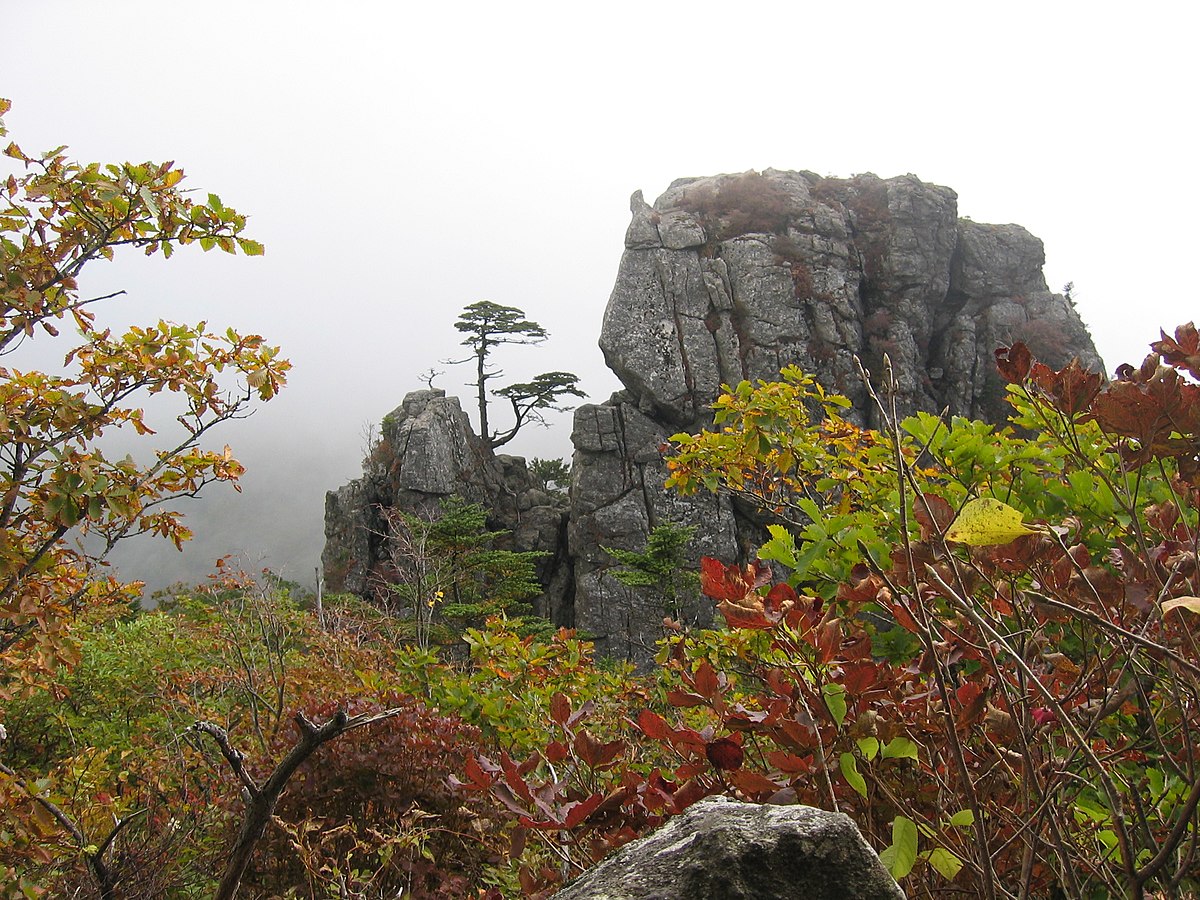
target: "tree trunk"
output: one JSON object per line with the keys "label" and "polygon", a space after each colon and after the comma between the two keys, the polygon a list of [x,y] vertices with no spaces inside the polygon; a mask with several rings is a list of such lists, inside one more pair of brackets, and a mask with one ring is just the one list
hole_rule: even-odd
{"label": "tree trunk", "polygon": [[215,896],[215,900],[234,900],[257,844],[263,835],[279,798],[296,769],[323,744],[341,735],[349,727],[346,711],[339,710],[328,722],[318,727],[299,712],[294,720],[300,732],[298,741],[274,770],[261,788],[255,784],[243,767],[243,756],[231,746],[223,729],[209,723],[197,723],[194,727],[214,738],[242,784],[247,806],[247,812]]}

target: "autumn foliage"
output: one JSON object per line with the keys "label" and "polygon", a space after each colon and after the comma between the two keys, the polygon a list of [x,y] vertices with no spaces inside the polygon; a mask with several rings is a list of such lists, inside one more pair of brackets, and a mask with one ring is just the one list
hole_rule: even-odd
{"label": "autumn foliage", "polygon": [[[60,148],[41,155],[28,155],[14,141],[3,152],[16,168],[0,185],[0,353],[16,353],[24,341],[56,338],[64,328],[78,332],[74,343],[66,346],[66,370],[57,374],[0,366],[0,670],[0,698],[30,687],[57,664],[77,658],[68,633],[75,609],[129,601],[137,592],[97,568],[112,545],[133,534],[152,533],[179,544],[190,536],[169,502],[217,481],[236,482],[242,470],[229,449],[201,449],[200,442],[215,425],[246,414],[254,397],[269,401],[282,385],[289,364],[259,336],[162,321],[116,334],[96,321],[95,305],[116,295],[89,297],[81,291],[79,276],[92,261],[112,259],[118,247],[130,246],[169,257],[178,246],[194,243],[232,253],[262,254],[263,246],[241,234],[246,219],[212,193],[200,204],[179,190],[185,173],[172,163],[104,165],[75,163]],[[119,429],[155,441],[156,430],[137,403],[160,392],[176,398],[175,420],[148,462],[107,457],[101,439]],[[88,535],[87,551],[68,540],[73,535]],[[0,99],[0,117],[10,104]]]}
{"label": "autumn foliage", "polygon": [[[385,711],[389,717],[320,748],[287,786],[242,885],[252,895],[370,896],[400,890],[412,896],[543,897],[614,849],[714,793],[754,803],[804,803],[849,813],[910,896],[1148,896],[1196,890],[1197,758],[1197,510],[1196,331],[1186,325],[1153,345],[1159,355],[1107,382],[1073,364],[1053,371],[1017,344],[997,354],[1012,399],[1012,428],[921,414],[897,422],[884,379],[878,400],[885,429],[867,432],[839,417],[845,403],[793,369],[775,383],[736,386],[717,403],[718,431],[677,438],[669,461],[676,490],[723,490],[759,507],[766,529],[755,559],[699,561],[700,586],[720,614],[721,629],[673,630],[660,647],[659,671],[643,676],[592,660],[590,645],[569,633],[524,637],[500,617],[464,634],[469,660],[453,663],[410,643],[406,624],[348,598],[328,598],[320,623],[273,582],[259,588],[229,572],[152,614],[86,623],[78,666],[8,705],[6,758],[27,773],[6,816],[38,826],[4,848],[1,864],[26,873],[25,892],[95,889],[98,858],[118,884],[170,897],[211,890],[244,815],[236,778],[194,721],[218,723],[259,783],[297,739],[292,724],[298,710],[315,721]],[[82,843],[37,798],[70,813]],[[128,823],[100,850],[115,821]]]}
{"label": "autumn foliage", "polygon": [[[995,351],[1013,411],[1005,427],[923,413],[900,419],[888,371],[870,385],[883,428],[864,430],[842,416],[849,404],[794,367],[775,382],[730,386],[715,404],[713,430],[671,439],[669,488],[723,493],[758,511],[763,541],[750,559],[700,559],[698,581],[723,627],[693,630],[672,618],[651,675],[592,659],[592,646],[569,631],[530,634],[493,615],[445,659],[390,612],[334,596],[315,611],[269,572],[256,581],[223,563],[205,587],[176,591],[150,613],[129,606],[135,590],[102,574],[103,554],[126,535],[150,531],[177,543],[189,536],[169,501],[242,473],[230,451],[199,448],[210,429],[278,391],[288,366],[261,338],[163,322],[115,335],[98,325],[76,279],[84,266],[126,244],[166,256],[187,243],[256,255],[262,247],[241,235],[245,219],[212,195],[201,205],[177,190],[183,173],[171,164],[78,165],[59,150],[33,157],[11,144],[5,152],[18,168],[0,187],[0,352],[66,324],[79,334],[59,375],[0,368],[0,665],[0,897],[13,897],[274,896],[544,897],[611,851],[714,793],[753,803],[807,804],[850,814],[909,896],[1058,897],[1179,896],[1200,890],[1200,573],[1200,336],[1191,322],[1159,337],[1141,366],[1122,365],[1111,382],[1075,363],[1051,369],[1021,343]],[[160,392],[176,397],[182,430],[147,462],[108,459],[97,443],[112,428],[156,436],[135,398]],[[745,177],[697,206],[725,220],[745,216]],[[677,587],[646,553],[613,555],[647,582]],[[246,868],[222,877],[241,845]],[[86,552],[67,538],[88,534]]]}
{"label": "autumn foliage", "polygon": [[[630,712],[624,741],[586,737],[591,709],[561,700],[554,720],[560,736],[531,758],[468,768],[471,784],[501,797],[525,830],[539,830],[572,870],[704,796],[721,792],[750,802],[805,803],[850,813],[910,895],[1133,896],[1197,888],[1197,694],[1200,672],[1192,615],[1200,613],[1196,569],[1200,388],[1193,382],[1200,344],[1190,323],[1163,337],[1141,368],[1122,367],[1111,384],[1073,363],[1057,371],[1037,362],[1021,344],[997,352],[1021,432],[923,415],[898,422],[886,391],[878,398],[886,429],[864,433],[838,418],[835,403],[798,371],[776,384],[740,385],[717,402],[718,431],[677,436],[671,482],[681,490],[727,490],[775,517],[768,541],[748,564],[702,559],[702,584],[728,629],[673,637],[664,645],[658,702]],[[558,873],[526,871],[527,890],[547,890]]]}

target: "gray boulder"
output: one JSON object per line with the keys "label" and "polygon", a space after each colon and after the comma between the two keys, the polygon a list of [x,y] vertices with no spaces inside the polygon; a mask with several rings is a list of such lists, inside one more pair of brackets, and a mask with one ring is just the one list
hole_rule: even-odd
{"label": "gray boulder", "polygon": [[554,895],[555,900],[797,900],[903,900],[904,895],[848,816],[803,806],[758,806],[715,798],[699,802],[651,834],[629,844]]}

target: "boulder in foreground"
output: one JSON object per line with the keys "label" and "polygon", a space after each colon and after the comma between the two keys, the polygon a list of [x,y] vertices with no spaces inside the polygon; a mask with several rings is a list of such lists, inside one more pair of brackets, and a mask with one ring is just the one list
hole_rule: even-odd
{"label": "boulder in foreground", "polygon": [[848,816],[804,806],[779,806],[744,804],[717,797],[699,802],[651,834],[629,844],[553,896],[555,900],[716,900],[903,900],[904,895]]}

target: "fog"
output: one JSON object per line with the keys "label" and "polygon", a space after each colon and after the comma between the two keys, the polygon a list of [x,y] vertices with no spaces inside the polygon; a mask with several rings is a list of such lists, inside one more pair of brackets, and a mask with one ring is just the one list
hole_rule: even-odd
{"label": "fog", "polygon": [[[1111,14],[1094,5],[1013,3],[987,8],[958,3],[760,4],[441,4],[435,9],[388,3],[217,2],[185,4],[44,1],[5,8],[0,94],[15,103],[6,120],[11,137],[30,153],[65,144],[84,161],[176,160],[189,174],[182,186],[213,193],[251,218],[246,234],[267,244],[265,258],[232,257],[188,247],[169,261],[129,252],[85,270],[84,293],[128,292],[94,309],[105,326],[169,319],[257,333],[282,346],[295,367],[281,397],[212,435],[216,448],[228,442],[247,469],[240,495],[222,485],[183,506],[198,537],[182,555],[163,542],[137,542],[114,557],[123,575],[156,585],[200,579],[227,552],[301,582],[311,582],[322,544],[323,494],[360,473],[364,428],[393,409],[431,367],[444,372],[434,384],[467,398],[471,371],[439,362],[462,354],[453,322],[462,307],[481,298],[519,307],[551,333],[544,346],[502,349],[496,359],[512,381],[559,368],[577,373],[590,397],[601,400],[619,386],[595,346],[636,188],[651,202],[674,178],[771,167],[838,176],[912,174],[958,191],[960,214],[984,222],[1019,222],[1045,241],[1050,287],[1073,281],[1079,309],[1108,365],[1140,360],[1158,331],[1195,316],[1176,271],[1189,268],[1199,190],[1192,175],[1196,10],[1181,4],[1142,3]],[[505,450],[525,456],[569,457],[570,415],[561,414],[545,429],[525,429]],[[62,355],[39,339],[20,350],[22,364],[53,365]]]}

